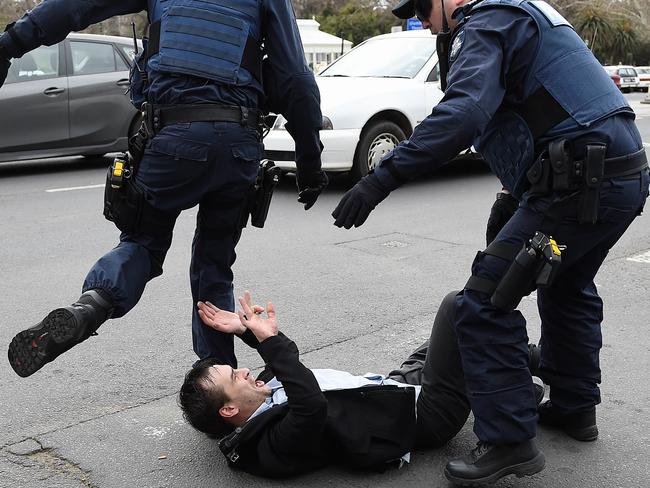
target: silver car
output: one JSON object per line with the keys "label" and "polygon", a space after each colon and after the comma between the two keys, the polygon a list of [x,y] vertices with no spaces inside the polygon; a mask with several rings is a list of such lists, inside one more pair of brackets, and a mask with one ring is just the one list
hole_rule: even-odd
{"label": "silver car", "polygon": [[126,92],[129,86],[129,70],[134,51],[133,40],[128,38],[85,34],[70,34],[67,39],[54,46],[43,46],[13,61],[5,84],[0,90],[0,162],[37,158],[77,155],[92,156],[126,150],[129,135],[139,128],[140,115],[130,102]]}

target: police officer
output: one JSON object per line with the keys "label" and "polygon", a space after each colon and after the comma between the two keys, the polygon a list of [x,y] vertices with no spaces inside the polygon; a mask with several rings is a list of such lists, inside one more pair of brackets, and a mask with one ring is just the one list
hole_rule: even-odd
{"label": "police officer", "polygon": [[[509,277],[501,283],[508,269],[519,270],[513,259],[539,231],[566,246],[554,280],[536,291],[542,323],[541,350],[541,376],[550,386],[550,403],[540,406],[540,419],[585,442],[598,436],[594,410],[599,401],[602,304],[593,281],[608,252],[643,208],[648,190],[647,161],[631,108],[569,23],[546,2],[522,0],[403,0],[393,11],[400,19],[416,15],[437,38],[445,96],[407,141],[402,142],[366,177],[346,193],[333,213],[337,227],[361,226],[375,206],[401,184],[450,160],[463,149],[474,145],[482,154],[507,191],[520,202],[515,213],[486,250],[478,254],[472,266],[472,276],[456,300],[456,328],[478,444],[468,456],[449,462],[444,470],[448,480],[465,485],[488,483],[508,474],[529,475],[544,469],[545,459],[534,443],[538,414],[527,364],[527,338],[524,317],[515,308],[520,298]],[[500,285],[510,293],[510,307],[494,293]],[[561,250],[552,246],[553,258]],[[542,275],[528,277],[531,283]]]}
{"label": "police officer", "polygon": [[[174,224],[181,211],[199,205],[197,224],[193,242],[190,275],[193,302],[208,301],[223,309],[234,310],[232,266],[235,260],[235,248],[247,217],[250,189],[255,181],[262,153],[260,108],[264,103],[287,119],[286,128],[296,142],[298,200],[309,210],[328,181],[321,168],[319,131],[322,121],[318,87],[306,63],[293,9],[290,0],[45,0],[9,27],[0,39],[0,84],[4,81],[10,61],[39,46],[56,44],[71,32],[108,18],[147,10],[150,27],[149,43],[132,70],[132,102],[143,109],[146,146],[133,183],[140,193],[140,207],[125,215],[115,208],[115,223],[130,221],[129,230],[121,232],[119,245],[96,262],[84,281],[81,297],[73,305],[52,311],[39,324],[16,335],[9,347],[9,361],[18,375],[29,376],[62,353],[92,335],[105,320],[123,316],[137,304],[148,281],[162,273],[164,259],[171,243]],[[192,320],[193,346],[199,358],[215,357],[221,362],[236,366],[232,337],[204,326],[194,309]],[[135,213],[143,217],[133,223]]]}

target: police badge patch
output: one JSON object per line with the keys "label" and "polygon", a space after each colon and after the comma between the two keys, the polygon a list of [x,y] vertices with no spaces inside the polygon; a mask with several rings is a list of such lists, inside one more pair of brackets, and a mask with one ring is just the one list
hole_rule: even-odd
{"label": "police badge patch", "polygon": [[454,39],[451,47],[449,56],[450,62],[454,61],[459,53],[463,45],[464,41],[465,33],[462,29]]}

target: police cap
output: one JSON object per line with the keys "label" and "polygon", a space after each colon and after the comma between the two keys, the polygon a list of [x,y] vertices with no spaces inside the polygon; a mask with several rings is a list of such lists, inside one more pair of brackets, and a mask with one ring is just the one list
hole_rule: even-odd
{"label": "police cap", "polygon": [[414,0],[402,0],[399,4],[392,9],[392,13],[397,17],[401,19],[409,19],[415,16],[415,11]]}

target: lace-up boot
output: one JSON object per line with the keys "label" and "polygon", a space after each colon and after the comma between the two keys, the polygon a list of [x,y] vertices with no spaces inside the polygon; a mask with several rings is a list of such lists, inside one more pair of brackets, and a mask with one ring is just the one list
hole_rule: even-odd
{"label": "lace-up boot", "polygon": [[56,309],[51,312],[38,324],[17,334],[10,343],[8,351],[8,359],[15,372],[22,377],[30,376],[46,364],[79,343],[94,335],[99,326],[111,316],[113,307],[105,294],[98,290],[89,290],[81,295],[79,299],[70,306]]}
{"label": "lace-up boot", "polygon": [[468,454],[461,458],[450,461],[445,468],[444,473],[448,480],[460,486],[477,486],[494,482],[505,476],[513,474],[519,477],[532,475],[542,470],[545,465],[545,458],[543,454],[536,446],[533,439],[522,443],[505,445],[494,445],[489,443],[481,442]]}

